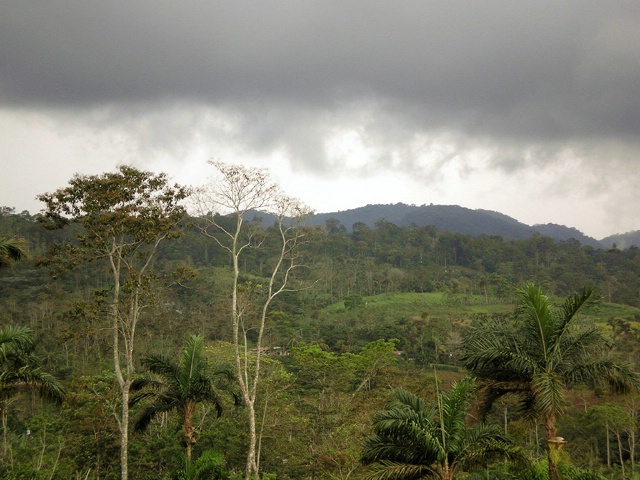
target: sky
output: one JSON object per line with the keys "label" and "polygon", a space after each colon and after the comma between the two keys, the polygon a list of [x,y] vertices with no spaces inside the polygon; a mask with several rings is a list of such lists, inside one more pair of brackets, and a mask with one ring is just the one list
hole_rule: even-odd
{"label": "sky", "polygon": [[66,186],[73,174],[99,174],[125,164],[168,174],[177,182],[197,187],[215,173],[209,159],[269,169],[282,188],[320,213],[345,210],[371,204],[444,204],[499,211],[527,224],[555,223],[573,227],[596,238],[640,229],[640,1],[607,2],[547,0],[492,1],[408,0],[168,1],[146,0],[105,2],[30,0],[0,0],[0,205],[37,213],[43,206],[34,197]]}

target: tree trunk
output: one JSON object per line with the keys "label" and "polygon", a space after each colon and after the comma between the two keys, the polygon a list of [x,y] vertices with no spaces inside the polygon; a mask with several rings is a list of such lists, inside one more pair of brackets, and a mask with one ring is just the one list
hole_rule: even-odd
{"label": "tree trunk", "polygon": [[128,435],[129,413],[129,388],[127,386],[122,388],[121,396],[122,400],[120,430],[121,450],[120,454],[121,464],[121,480],[128,480]]}
{"label": "tree trunk", "polygon": [[628,436],[629,435],[628,439],[629,449],[631,464],[631,472],[635,472],[635,465],[636,437],[635,428],[629,428]]}
{"label": "tree trunk", "polygon": [[183,428],[183,432],[186,448],[186,452],[187,462],[190,464],[192,457],[192,448],[196,443],[195,432],[193,427],[192,420],[193,415],[196,405],[195,403],[188,403],[185,407],[184,413]]}
{"label": "tree trunk", "polygon": [[455,471],[454,467],[450,465],[449,464],[448,458],[445,457],[444,462],[442,466],[442,471],[441,476],[442,480],[453,480]]}
{"label": "tree trunk", "polygon": [[549,480],[560,480],[560,473],[558,467],[558,463],[561,451],[564,444],[564,440],[557,436],[556,421],[554,414],[546,416],[545,421],[545,429],[546,447],[548,460]]}
{"label": "tree trunk", "polygon": [[503,415],[504,423],[504,433],[506,437],[508,434],[508,408],[509,407],[505,406]]}
{"label": "tree trunk", "polygon": [[249,424],[249,445],[246,464],[245,480],[249,480],[252,475],[258,475],[258,469],[256,455],[256,446],[257,440],[255,416],[254,403],[247,403]]}
{"label": "tree trunk", "polygon": [[618,449],[619,457],[621,465],[621,470],[622,478],[625,478],[625,470],[623,454],[623,448],[622,441],[619,428],[615,429],[615,433],[618,445]]}
{"label": "tree trunk", "polygon": [[610,444],[610,440],[608,422],[605,423],[606,434],[606,438],[607,456],[607,467],[611,469],[611,457]]}
{"label": "tree trunk", "polygon": [[4,457],[7,457],[8,449],[7,425],[7,413],[6,408],[0,405],[0,413],[2,421],[3,439],[3,453]]}

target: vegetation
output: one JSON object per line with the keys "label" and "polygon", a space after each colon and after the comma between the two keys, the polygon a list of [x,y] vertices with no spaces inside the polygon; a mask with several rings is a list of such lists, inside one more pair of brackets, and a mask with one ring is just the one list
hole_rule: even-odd
{"label": "vegetation", "polygon": [[70,224],[78,225],[76,244],[60,243],[52,246],[51,253],[59,269],[71,269],[81,263],[105,260],[112,276],[108,312],[112,325],[112,342],[114,370],[121,395],[121,411],[118,423],[121,434],[121,479],[128,480],[128,455],[129,395],[134,376],[134,356],[135,334],[143,310],[154,302],[153,291],[155,276],[151,273],[153,262],[162,241],[178,235],[177,223],[182,219],[185,210],[178,203],[188,195],[188,190],[179,186],[170,186],[164,174],[157,175],[122,165],[118,172],[91,176],[74,176],[67,187],[50,194],[38,196],[46,205],[43,221],[48,228],[62,228]]}
{"label": "vegetation", "polygon": [[[567,312],[566,297],[578,301],[586,290],[592,295],[571,319],[565,340],[581,334],[591,356],[560,356],[574,366],[604,358],[610,366],[625,364],[637,372],[640,349],[640,249],[595,249],[570,240],[558,242],[540,235],[518,241],[494,236],[471,237],[424,226],[398,226],[386,221],[346,225],[328,219],[324,230],[283,222],[290,235],[301,235],[293,256],[282,257],[282,232],[276,223],[255,222],[247,210],[241,222],[221,206],[187,216],[177,197],[141,193],[123,210],[96,207],[94,214],[53,211],[36,215],[0,208],[0,237],[22,239],[29,256],[0,269],[0,329],[28,328],[33,371],[50,374],[67,393],[60,404],[41,401],[24,382],[3,400],[0,479],[122,479],[122,414],[130,409],[132,426],[155,406],[160,414],[151,416],[144,432],[128,435],[128,476],[137,480],[185,478],[245,478],[249,446],[255,441],[254,465],[262,478],[326,478],[358,480],[371,473],[361,461],[365,444],[376,435],[376,415],[384,415],[398,390],[422,400],[434,429],[438,427],[437,399],[446,400],[467,374],[463,360],[477,328],[496,325],[516,336],[528,318],[521,287],[534,281],[546,294],[544,304],[554,324]],[[605,363],[596,371],[574,370],[574,376],[564,377],[571,364],[556,370],[558,382],[551,404],[562,408],[555,418],[556,434],[566,440],[557,465],[563,478],[619,478],[638,474],[639,393],[616,394],[606,387]],[[502,395],[486,413],[484,427],[507,438],[534,460],[529,468],[494,458],[477,471],[459,457],[456,478],[544,478],[548,465],[541,403],[535,412],[522,409],[522,396]],[[210,374],[218,361],[234,364],[235,383],[244,378],[252,407],[216,409],[217,404],[182,395]],[[117,278],[99,236],[89,230],[103,221],[104,228],[133,227],[121,238],[134,239],[138,233],[163,225],[170,233],[158,243],[123,244],[124,261],[132,264]],[[94,183],[108,192],[108,184],[144,179],[165,182],[165,176],[124,169],[111,174],[79,178],[46,199]],[[176,199],[169,222],[155,222],[157,210],[136,213],[146,200]],[[465,432],[479,427],[480,406],[473,396],[467,398]],[[235,265],[226,232],[237,232],[244,248]],[[173,367],[156,375],[147,360],[157,357]],[[185,438],[185,411],[190,410],[194,444]],[[125,405],[121,380],[129,378],[133,389]],[[116,188],[102,200],[116,200],[128,189]],[[138,285],[139,315],[130,316]],[[624,386],[624,371],[619,369],[613,385]],[[492,380],[477,374],[480,391]],[[287,268],[272,276],[280,257]],[[183,341],[200,337],[202,349]],[[27,372],[26,364],[14,363],[18,371]],[[198,400],[182,411],[180,403]],[[564,339],[556,344],[569,353]],[[135,277],[150,259],[142,277]],[[184,360],[188,348],[193,364]],[[280,288],[288,270],[287,287]]]}
{"label": "vegetation", "polygon": [[24,239],[21,239],[13,237],[0,236],[0,268],[9,266],[13,262],[25,259],[27,255],[26,245]]}
{"label": "vegetation", "polygon": [[519,459],[524,458],[521,450],[515,447],[497,426],[478,425],[474,427],[467,426],[467,408],[473,392],[473,381],[468,378],[453,384],[450,392],[437,395],[435,405],[429,406],[420,398],[403,390],[396,391],[393,399],[386,411],[374,416],[374,436],[366,440],[363,451],[363,462],[370,465],[367,477],[372,480],[426,478],[449,480],[454,478],[458,470],[466,471],[473,466],[484,465],[489,459],[498,455],[502,458]]}
{"label": "vegetation", "polygon": [[38,358],[34,354],[35,346],[31,330],[25,327],[15,326],[0,327],[0,403],[5,401],[23,390],[32,389],[41,397],[59,404],[63,401],[65,394],[64,389],[57,379],[43,369]]}
{"label": "vegetation", "polygon": [[[298,201],[284,195],[272,181],[266,171],[213,162],[221,176],[220,180],[198,191],[194,196],[196,206],[201,213],[200,230],[207,238],[211,239],[229,255],[232,267],[231,306],[232,341],[235,349],[234,357],[237,379],[244,404],[248,411],[249,429],[249,445],[247,456],[245,480],[259,473],[258,433],[256,423],[256,404],[261,371],[262,348],[267,316],[274,300],[284,292],[295,290],[292,278],[301,266],[299,248],[305,237],[305,230],[301,226],[302,219],[311,212]],[[274,215],[276,222],[271,235],[271,255],[265,270],[265,288],[250,281],[240,285],[240,263],[250,250],[260,250],[266,240],[263,236],[264,231],[258,223],[246,225],[248,215],[259,210],[263,210]],[[246,353],[249,348],[247,333],[253,329],[258,330],[254,340],[256,354],[252,361]],[[222,218],[206,214],[210,212],[220,212],[229,214]]]}
{"label": "vegetation", "polygon": [[559,480],[558,459],[565,440],[557,435],[557,420],[564,410],[564,392],[567,387],[582,383],[593,385],[607,383],[616,391],[628,391],[640,385],[640,378],[624,366],[602,356],[601,348],[606,344],[596,326],[577,328],[575,324],[578,313],[593,301],[594,291],[585,289],[568,298],[560,309],[554,312],[540,287],[530,284],[517,292],[521,300],[516,318],[521,322],[511,325],[491,320],[474,325],[469,329],[463,344],[463,364],[473,374],[479,378],[482,393],[481,408],[484,414],[501,397],[510,394],[520,396],[524,413],[533,419],[542,418],[544,424],[550,480]]}
{"label": "vegetation", "polygon": [[135,429],[140,432],[147,429],[152,419],[163,413],[176,410],[181,424],[187,462],[191,461],[192,448],[197,443],[196,432],[192,421],[197,405],[203,403],[212,405],[217,416],[223,415],[225,394],[234,397],[234,390],[228,381],[232,376],[230,369],[222,365],[211,369],[204,354],[204,337],[193,335],[186,340],[179,364],[169,357],[162,355],[153,355],[143,359],[143,363],[153,376],[147,376],[136,379],[131,386],[131,391],[138,392],[130,399],[130,407],[144,400],[148,401],[135,422]]}

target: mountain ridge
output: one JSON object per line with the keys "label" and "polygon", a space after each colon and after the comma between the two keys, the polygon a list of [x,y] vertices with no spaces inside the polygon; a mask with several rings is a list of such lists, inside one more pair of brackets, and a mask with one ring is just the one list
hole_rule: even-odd
{"label": "mountain ridge", "polygon": [[372,204],[342,211],[315,214],[308,219],[308,223],[314,225],[324,225],[327,220],[333,219],[338,221],[350,231],[355,223],[363,223],[372,228],[378,221],[386,221],[399,226],[434,226],[440,230],[475,236],[488,235],[495,235],[517,240],[527,239],[536,234],[550,237],[558,241],[577,240],[580,244],[598,248],[608,248],[605,244],[592,237],[586,235],[575,228],[550,223],[543,225],[530,226],[497,211],[479,209],[475,210],[457,205],[409,205],[402,203],[394,204]]}
{"label": "mountain ridge", "polygon": [[[500,236],[508,239],[525,240],[537,235],[549,237],[559,242],[574,240],[585,246],[601,249],[640,247],[640,230],[621,234],[612,235],[599,240],[585,234],[576,228],[552,223],[528,225],[500,212],[483,209],[472,209],[456,205],[410,205],[403,203],[394,204],[371,204],[346,210],[313,214],[305,222],[310,225],[324,225],[330,220],[339,222],[347,231],[352,231],[355,224],[362,223],[373,229],[377,222],[384,221],[403,227],[412,225],[421,226],[433,226],[442,231],[474,236]],[[251,212],[255,216],[266,218],[271,217],[261,212]]]}

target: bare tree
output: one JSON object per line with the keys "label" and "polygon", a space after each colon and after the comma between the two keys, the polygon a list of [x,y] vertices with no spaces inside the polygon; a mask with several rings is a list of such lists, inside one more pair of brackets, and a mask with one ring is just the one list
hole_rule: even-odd
{"label": "bare tree", "polygon": [[[214,241],[229,254],[232,267],[232,281],[230,315],[236,374],[244,404],[248,413],[249,442],[246,463],[245,479],[259,474],[259,456],[255,409],[261,370],[261,359],[265,326],[270,307],[276,297],[284,292],[298,291],[302,288],[295,280],[294,272],[302,266],[300,247],[308,237],[309,230],[300,223],[312,212],[298,200],[284,195],[266,170],[210,161],[220,175],[194,194],[194,204],[201,221],[200,228],[203,234]],[[251,250],[265,248],[268,242],[270,249],[266,285],[240,284],[241,260]],[[275,224],[267,230],[263,229],[259,222],[250,222],[248,216],[261,211],[275,219]],[[250,329],[256,329],[252,356],[247,334]]]}

